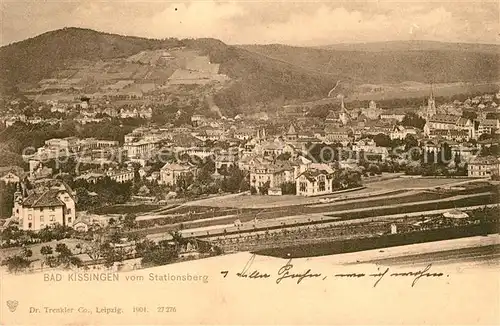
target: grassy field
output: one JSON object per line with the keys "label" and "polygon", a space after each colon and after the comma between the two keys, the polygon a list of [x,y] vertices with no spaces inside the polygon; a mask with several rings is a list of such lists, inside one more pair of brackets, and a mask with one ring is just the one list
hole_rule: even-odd
{"label": "grassy field", "polygon": [[399,189],[422,188],[427,188],[440,187],[451,184],[461,182],[465,182],[469,180],[465,179],[442,178],[397,178],[399,179],[394,179],[371,183],[366,185],[369,189]]}
{"label": "grassy field", "polygon": [[121,205],[107,206],[96,209],[92,211],[92,213],[101,215],[108,214],[116,214],[139,213],[143,213],[152,211],[158,209],[162,207],[161,205],[156,205],[141,204],[137,205]]}
{"label": "grassy field", "polygon": [[432,178],[399,178],[387,180],[367,183],[365,189],[358,190],[336,194],[326,195],[318,197],[306,197],[290,195],[276,196],[242,195],[236,198],[230,197],[216,197],[203,200],[203,205],[199,205],[205,207],[234,208],[245,209],[243,208],[260,209],[280,208],[282,207],[302,205],[307,205],[319,203],[320,198],[338,198],[356,196],[364,197],[375,197],[380,195],[375,194],[372,196],[370,194],[378,191],[402,191],[412,188],[429,188],[440,187],[459,182],[468,181],[467,179],[456,179],[450,178],[446,179]]}

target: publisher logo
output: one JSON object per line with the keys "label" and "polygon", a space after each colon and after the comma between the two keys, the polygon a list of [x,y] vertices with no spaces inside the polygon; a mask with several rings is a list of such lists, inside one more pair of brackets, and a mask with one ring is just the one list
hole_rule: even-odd
{"label": "publisher logo", "polygon": [[19,303],[17,300],[8,300],[7,303],[7,305],[9,309],[11,312],[15,312],[15,310],[16,310]]}

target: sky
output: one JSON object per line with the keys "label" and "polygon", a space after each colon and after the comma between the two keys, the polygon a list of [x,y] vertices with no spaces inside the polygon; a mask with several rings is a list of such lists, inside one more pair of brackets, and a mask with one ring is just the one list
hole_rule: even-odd
{"label": "sky", "polygon": [[200,0],[187,2],[163,0],[0,0],[0,44],[4,45],[35,36],[48,31],[66,27],[83,27],[111,33],[156,38],[176,37],[183,38],[214,37],[230,44],[259,44],[278,43],[301,46],[400,40],[427,40],[451,42],[490,43],[500,44],[499,15],[500,2],[496,0],[413,1],[364,0],[360,1],[273,1],[267,0],[226,1]]}

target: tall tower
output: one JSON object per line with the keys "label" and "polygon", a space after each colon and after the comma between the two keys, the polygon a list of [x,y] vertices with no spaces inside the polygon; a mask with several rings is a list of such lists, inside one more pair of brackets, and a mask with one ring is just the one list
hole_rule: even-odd
{"label": "tall tower", "polygon": [[437,114],[437,108],[436,110],[435,100],[433,94],[433,88],[431,83],[431,89],[430,96],[428,100],[427,112],[426,115],[427,119]]}
{"label": "tall tower", "polygon": [[341,111],[339,115],[339,119],[343,125],[346,125],[349,121],[349,113],[346,108],[345,105],[344,101],[344,97],[342,95],[341,102]]}
{"label": "tall tower", "polygon": [[16,190],[14,194],[13,207],[12,216],[16,218],[20,218],[21,217],[22,207],[23,197],[23,193],[20,182],[16,186]]}

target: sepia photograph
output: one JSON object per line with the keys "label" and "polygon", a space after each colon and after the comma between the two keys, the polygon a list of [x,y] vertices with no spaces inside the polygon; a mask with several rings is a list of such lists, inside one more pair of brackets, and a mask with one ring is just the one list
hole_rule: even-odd
{"label": "sepia photograph", "polygon": [[332,1],[196,0],[0,0],[0,325],[500,325],[500,2],[496,0],[380,0]]}

